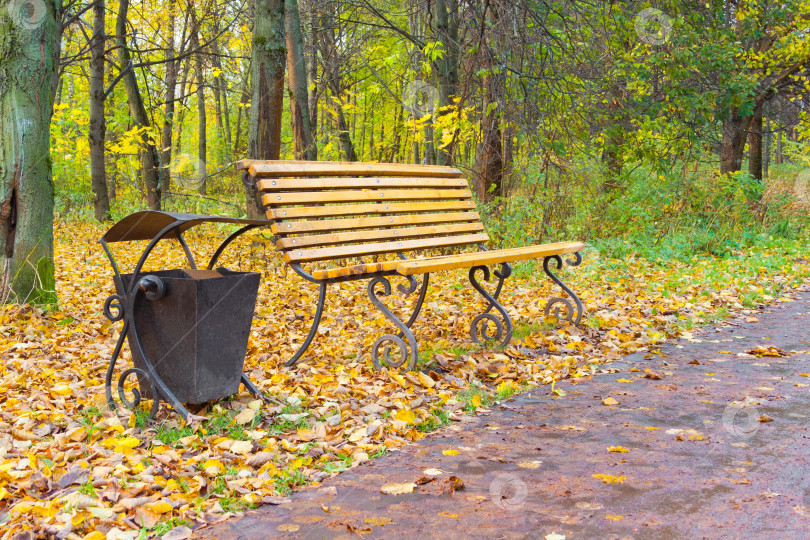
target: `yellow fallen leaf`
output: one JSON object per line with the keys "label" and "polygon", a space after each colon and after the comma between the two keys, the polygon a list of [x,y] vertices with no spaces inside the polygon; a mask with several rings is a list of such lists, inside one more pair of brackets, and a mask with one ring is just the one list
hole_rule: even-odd
{"label": "yellow fallen leaf", "polygon": [[608,474],[593,474],[592,477],[599,479],[604,483],[608,484],[617,483],[623,483],[627,476],[616,476]]}
{"label": "yellow fallen leaf", "polygon": [[417,375],[419,380],[422,384],[424,386],[428,388],[433,388],[435,385],[435,381],[429,376],[421,372],[420,371]]}
{"label": "yellow fallen leaf", "polygon": [[73,394],[73,390],[68,386],[64,384],[57,384],[50,388],[50,393],[58,395],[68,395]]}
{"label": "yellow fallen leaf", "polygon": [[450,513],[451,512],[442,511],[444,512],[440,512],[437,514],[441,517],[453,518],[457,518],[458,516],[458,514]]}
{"label": "yellow fallen leaf", "polygon": [[617,379],[617,382],[622,383],[632,383],[635,381],[631,379],[619,378],[621,379]]}
{"label": "yellow fallen leaf", "polygon": [[474,395],[472,399],[471,400],[471,404],[476,408],[480,408],[481,406],[481,399],[479,395]]}
{"label": "yellow fallen leaf", "polygon": [[624,519],[624,516],[620,515],[613,515],[609,514],[604,517],[607,519],[615,521],[620,521]]}
{"label": "yellow fallen leaf", "polygon": [[442,454],[451,456],[460,454],[459,453],[459,451],[454,449],[449,449],[442,451]]}
{"label": "yellow fallen leaf", "polygon": [[608,452],[625,453],[626,453],[630,451],[626,448],[621,446],[612,446],[607,449]]}
{"label": "yellow fallen leaf", "polygon": [[224,471],[225,468],[221,461],[217,459],[212,458],[205,461],[203,465],[204,472],[210,476],[215,476]]}
{"label": "yellow fallen leaf", "polygon": [[393,379],[401,386],[405,389],[407,389],[411,387],[412,386],[405,378],[398,374],[397,373],[389,372],[389,376]]}
{"label": "yellow fallen leaf", "polygon": [[160,514],[164,514],[172,511],[173,507],[167,502],[161,500],[145,505],[148,509],[156,513]]}
{"label": "yellow fallen leaf", "polygon": [[413,483],[389,483],[391,484],[386,484],[381,487],[381,492],[385,494],[396,495],[401,494],[412,493],[417,486],[417,484]]}
{"label": "yellow fallen leaf", "polygon": [[83,540],[104,540],[106,539],[106,535],[97,530],[90,533],[83,537]]}
{"label": "yellow fallen leaf", "polygon": [[618,401],[612,397],[607,397],[602,400],[603,405],[610,406],[620,405]]}
{"label": "yellow fallen leaf", "polygon": [[408,409],[399,409],[395,415],[395,419],[411,424],[415,423],[416,417],[415,413]]}

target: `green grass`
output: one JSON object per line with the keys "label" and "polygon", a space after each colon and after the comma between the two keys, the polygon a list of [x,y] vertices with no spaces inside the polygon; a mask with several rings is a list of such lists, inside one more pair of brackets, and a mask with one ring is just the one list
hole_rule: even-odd
{"label": "green grass", "polygon": [[515,395],[520,389],[511,384],[503,384],[499,385],[496,391],[495,401],[502,401],[507,399]]}
{"label": "green grass", "polygon": [[458,400],[464,403],[463,411],[469,414],[474,414],[478,407],[474,402],[476,396],[480,401],[480,407],[487,407],[492,404],[492,398],[484,386],[474,385],[467,389],[462,391],[458,395]]}
{"label": "green grass", "polygon": [[[279,475],[275,479],[276,494],[283,496],[289,495],[292,491],[294,487],[298,487],[303,486],[309,483],[309,481],[301,470],[290,471],[285,469],[281,471]],[[351,456],[349,456],[349,463],[351,460]]]}
{"label": "green grass", "polygon": [[151,528],[141,528],[139,531],[139,540],[144,540],[152,538],[160,537],[168,533],[173,529],[177,527],[189,525],[189,521],[175,517],[157,524]]}
{"label": "green grass", "polygon": [[162,424],[157,428],[157,432],[155,438],[170,446],[175,446],[180,439],[192,435],[193,431],[191,427],[179,427],[169,426],[165,424]]}
{"label": "green grass", "polygon": [[431,415],[420,423],[416,424],[415,429],[420,432],[427,433],[434,431],[448,424],[449,422],[449,415],[444,409],[438,408],[431,409]]}

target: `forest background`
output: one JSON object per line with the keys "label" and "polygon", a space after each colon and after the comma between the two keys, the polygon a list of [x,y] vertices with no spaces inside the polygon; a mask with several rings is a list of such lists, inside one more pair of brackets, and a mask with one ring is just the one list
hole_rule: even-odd
{"label": "forest background", "polygon": [[[240,158],[345,160],[453,164],[470,176],[496,245],[506,246],[574,238],[590,241],[615,255],[636,251],[669,258],[703,252],[722,255],[756,241],[760,232],[794,238],[800,231],[809,194],[808,109],[808,1],[749,1],[575,2],[294,0],[137,2],[5,0],[4,81],[15,79],[14,52],[49,58],[37,73],[25,62],[16,74],[33,77],[42,93],[15,112],[46,126],[29,155],[45,168],[16,171],[13,165],[13,122],[3,123],[6,166],[3,171],[4,292],[8,299],[38,299],[37,287],[51,290],[51,202],[58,219],[107,221],[139,208],[254,216],[262,213],[231,165]],[[8,85],[0,85],[6,112],[12,105]],[[21,176],[33,177],[25,186],[15,186]],[[50,159],[42,142],[51,142]],[[37,215],[34,225],[22,217]]]}

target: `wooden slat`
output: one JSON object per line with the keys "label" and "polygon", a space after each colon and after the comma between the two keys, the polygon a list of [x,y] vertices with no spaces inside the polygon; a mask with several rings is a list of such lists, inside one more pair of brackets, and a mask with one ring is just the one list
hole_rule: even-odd
{"label": "wooden slat", "polygon": [[480,232],[484,230],[483,224],[479,222],[448,225],[436,225],[432,226],[369,230],[302,236],[291,238],[284,238],[276,243],[277,248],[284,250],[289,249],[340,244],[358,242],[380,240],[393,240],[401,238],[411,238],[418,237],[456,235],[464,233]]}
{"label": "wooden slat", "polygon": [[437,223],[477,221],[480,217],[478,212],[453,212],[449,213],[436,213],[412,215],[402,215],[382,217],[366,217],[323,220],[291,221],[271,224],[271,231],[276,235],[282,235],[356,229],[363,229],[381,227],[397,227],[405,225],[419,225]]}
{"label": "wooden slat", "polygon": [[261,199],[266,206],[275,206],[291,204],[331,203],[374,201],[387,200],[398,201],[407,200],[411,201],[422,200],[461,199],[471,198],[472,194],[469,189],[427,189],[401,190],[394,189],[390,190],[364,190],[309,192],[288,192],[265,194]]}
{"label": "wooden slat", "polygon": [[396,271],[404,275],[421,274],[443,270],[448,270],[460,268],[467,268],[478,265],[486,265],[538,258],[554,255],[560,255],[577,252],[583,249],[585,245],[579,242],[563,242],[491,251],[487,251],[415,260],[400,261],[396,267]]}
{"label": "wooden slat", "polygon": [[350,216],[377,214],[437,212],[456,210],[472,210],[476,207],[471,200],[464,201],[444,201],[409,203],[389,203],[319,206],[294,207],[286,208],[273,208],[267,210],[267,219],[274,220]]}
{"label": "wooden slat", "polygon": [[381,163],[343,162],[325,161],[321,162],[305,161],[277,161],[243,160],[236,163],[237,169],[246,170],[254,177],[286,177],[319,176],[408,176],[435,177],[461,177],[461,171],[452,167],[429,165],[420,165]]}
{"label": "wooden slat", "polygon": [[442,247],[457,246],[487,242],[488,236],[484,233],[475,234],[388,242],[381,242],[344,246],[304,249],[295,249],[287,251],[284,256],[285,262],[299,262],[329,260],[339,258],[368,255]]}
{"label": "wooden slat", "polygon": [[333,177],[329,178],[288,178],[266,179],[260,180],[257,184],[258,191],[269,192],[287,190],[310,190],[355,188],[359,189],[378,188],[469,188],[467,180],[462,178],[403,177],[378,177],[348,178]]}
{"label": "wooden slat", "polygon": [[312,276],[317,280],[336,278],[340,277],[355,276],[377,272],[393,271],[399,261],[384,261],[382,262],[359,264],[351,266],[316,270],[312,272]]}

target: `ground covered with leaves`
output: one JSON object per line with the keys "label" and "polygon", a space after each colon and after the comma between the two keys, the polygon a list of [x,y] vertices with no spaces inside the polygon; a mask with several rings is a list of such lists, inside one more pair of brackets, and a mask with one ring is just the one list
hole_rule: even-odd
{"label": "ground covered with leaves", "polygon": [[[546,299],[559,294],[536,263],[518,264],[501,297],[515,324],[515,338],[507,349],[474,346],[469,339],[469,323],[485,306],[461,270],[432,275],[424,312],[413,328],[421,346],[418,372],[375,371],[369,353],[373,341],[394,328],[370,305],[363,282],[329,286],[326,312],[314,344],[295,368],[282,367],[306,335],[314,313],[318,291],[286,268],[270,247],[245,241],[226,252],[222,264],[228,268],[262,272],[262,281],[244,369],[275,404],[264,404],[246,392],[192,412],[207,419],[188,426],[165,406],[151,422],[146,409],[134,412],[106,407],[104,376],[121,324],[109,322],[102,314],[103,301],[113,292],[111,270],[96,240],[105,229],[84,223],[60,223],[56,233],[58,308],[4,306],[0,314],[0,391],[4,397],[0,420],[0,518],[5,538],[22,531],[64,538],[129,538],[167,534],[183,539],[194,528],[263,504],[279,504],[292,489],[317,482],[415,440],[465,414],[474,414],[525,389],[545,385],[556,393],[555,380],[592,376],[623,354],[639,351],[655,354],[661,342],[689,334],[694,327],[740,313],[755,317],[758,307],[785,299],[797,285],[810,282],[806,240],[763,237],[755,246],[719,257],[699,256],[682,260],[614,259],[589,250],[581,267],[564,271],[563,278],[582,298],[587,311],[579,328],[543,315]],[[205,261],[228,232],[213,224],[187,235]],[[183,268],[182,252],[172,241],[157,249],[146,269]],[[131,270],[144,245],[114,246],[122,268]],[[405,315],[416,298],[394,296],[389,302]],[[127,348],[116,373],[131,365]]]}

